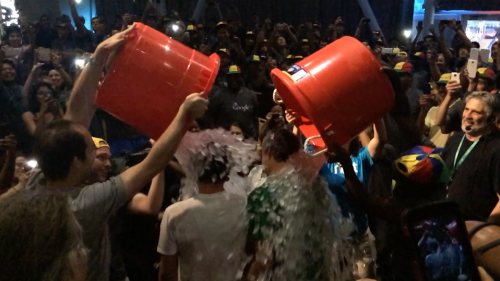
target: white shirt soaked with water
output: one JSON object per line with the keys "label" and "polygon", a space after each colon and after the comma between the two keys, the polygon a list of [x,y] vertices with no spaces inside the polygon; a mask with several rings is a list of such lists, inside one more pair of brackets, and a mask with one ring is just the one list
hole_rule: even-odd
{"label": "white shirt soaked with water", "polygon": [[225,191],[214,194],[198,194],[188,200],[176,203],[167,208],[163,217],[159,242],[157,250],[160,254],[169,255],[179,254],[180,270],[180,281],[233,281],[237,275],[243,261],[247,230],[246,217],[246,198]]}

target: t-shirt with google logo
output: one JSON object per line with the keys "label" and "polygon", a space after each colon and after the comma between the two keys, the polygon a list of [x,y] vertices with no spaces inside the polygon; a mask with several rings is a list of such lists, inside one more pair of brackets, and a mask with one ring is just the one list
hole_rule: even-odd
{"label": "t-shirt with google logo", "polygon": [[258,104],[256,94],[250,90],[242,86],[240,93],[234,93],[226,87],[225,87],[215,92],[209,97],[209,116],[213,119],[215,127],[220,127],[229,130],[232,124],[236,122],[240,124],[244,133],[248,136],[257,137],[258,131],[258,118],[257,120]]}

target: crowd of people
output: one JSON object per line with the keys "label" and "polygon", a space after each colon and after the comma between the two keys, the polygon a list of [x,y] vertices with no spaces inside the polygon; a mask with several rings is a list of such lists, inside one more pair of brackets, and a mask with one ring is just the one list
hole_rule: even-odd
{"label": "crowd of people", "polygon": [[[111,22],[102,17],[93,18],[89,31],[73,0],[69,1],[72,16],[62,15],[54,23],[45,15],[34,25],[21,14],[18,25],[8,26],[1,50],[0,125],[0,280],[222,280],[355,280],[366,278],[381,280],[417,280],[412,249],[400,224],[404,210],[442,200],[456,201],[471,233],[471,241],[483,280],[500,280],[500,267],[497,257],[500,234],[500,100],[500,54],[497,41],[492,47],[490,61],[480,60],[476,75],[466,70],[471,50],[480,46],[467,38],[460,23],[453,20],[439,22],[438,30],[417,28],[417,36],[410,42],[384,38],[382,30],[369,30],[368,19],[361,19],[354,37],[366,46],[380,63],[395,92],[394,108],[347,144],[330,144],[328,153],[315,157],[305,155],[299,115],[292,109],[274,102],[271,69],[284,70],[346,35],[341,16],[326,24],[308,20],[297,26],[252,16],[252,26],[244,26],[236,13],[227,16],[225,22],[217,2],[208,1],[201,21],[182,20],[177,12],[162,14],[149,2],[141,18],[129,12]],[[95,96],[115,54],[126,42],[138,21],[204,54],[219,54],[221,65],[208,99],[195,92],[186,98],[173,121],[159,139],[153,140],[94,105]],[[456,31],[452,42],[445,41],[444,30]]]}

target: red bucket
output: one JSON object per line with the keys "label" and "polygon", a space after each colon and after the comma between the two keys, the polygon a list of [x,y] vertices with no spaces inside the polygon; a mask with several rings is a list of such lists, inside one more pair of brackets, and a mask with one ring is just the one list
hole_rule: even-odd
{"label": "red bucket", "polygon": [[273,70],[271,76],[277,91],[288,109],[294,110],[299,115],[303,125],[299,127],[303,134],[308,138],[308,142],[314,146],[316,150],[325,151],[332,143],[336,142],[342,145],[347,143],[365,129],[391,110],[394,105],[394,91],[389,80],[381,70],[380,64],[367,47],[352,37],[343,37],[287,69],[287,71]]}
{"label": "red bucket", "polygon": [[220,58],[215,54],[208,57],[145,25],[137,23],[123,47],[116,57],[97,94],[96,103],[99,107],[126,123],[131,125],[150,137],[155,139],[159,138],[175,117],[179,108],[189,94],[203,92],[206,97],[211,90],[220,66]]}

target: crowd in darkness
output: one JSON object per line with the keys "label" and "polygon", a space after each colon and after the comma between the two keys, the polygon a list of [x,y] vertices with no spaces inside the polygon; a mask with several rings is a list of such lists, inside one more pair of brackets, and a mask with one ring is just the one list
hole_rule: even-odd
{"label": "crowd in darkness", "polygon": [[[385,38],[382,30],[369,30],[370,19],[361,18],[355,34],[344,34],[344,21],[340,16],[328,22],[305,20],[298,26],[253,14],[250,26],[245,26],[233,8],[224,16],[217,2],[208,0],[200,20],[182,19],[176,11],[162,13],[150,2],[141,15],[126,13],[111,20],[103,16],[92,18],[89,31],[73,0],[69,0],[71,15],[63,15],[54,20],[44,15],[34,24],[21,14],[18,23],[4,27],[6,32],[0,52],[0,232],[0,280],[89,280],[106,281],[143,280],[182,281],[214,280],[290,280],[281,277],[295,275],[297,280],[332,280],[325,269],[318,265],[324,258],[310,253],[323,251],[309,247],[300,253],[307,262],[284,274],[289,269],[276,253],[284,245],[268,245],[277,238],[264,230],[279,213],[288,175],[308,177],[295,172],[293,159],[304,150],[301,119],[293,110],[275,102],[276,94],[271,75],[273,69],[287,70],[295,64],[345,36],[352,36],[365,46],[379,62],[395,93],[395,104],[393,109],[343,147],[334,143],[323,157],[317,178],[308,182],[320,190],[318,182],[325,182],[325,195],[340,207],[341,216],[352,219],[353,227],[343,238],[343,245],[353,250],[352,260],[342,262],[341,267],[349,266],[348,280],[416,280],[411,251],[401,225],[401,214],[408,209],[443,200],[456,201],[469,229],[481,224],[480,235],[470,235],[473,248],[490,245],[476,254],[476,264],[500,281],[499,247],[495,247],[500,237],[500,53],[498,49],[500,30],[496,33],[488,58],[479,58],[477,73],[469,73],[468,63],[474,50],[488,47],[469,40],[461,23],[454,20],[440,21],[436,29],[424,30],[419,23],[416,37],[407,41]],[[207,99],[197,92],[187,96],[173,121],[160,138],[155,140],[94,105],[95,96],[116,54],[139,22],[207,56],[217,54],[220,58],[220,69]],[[252,171],[238,171],[241,178],[250,178],[258,167],[262,168],[261,180],[243,195],[225,190],[236,155],[213,141],[203,145],[217,157],[204,154],[195,159],[204,164],[195,178],[187,165],[174,156],[186,134],[204,134],[248,151]],[[417,153],[440,160],[409,164],[404,160]],[[448,28],[456,33],[450,43],[443,36]],[[448,276],[436,274],[436,280],[453,280]],[[286,223],[270,227],[277,233]],[[437,259],[441,258],[437,250],[429,251]],[[194,180],[197,189],[188,190]],[[364,89],[351,89],[353,95]]]}

